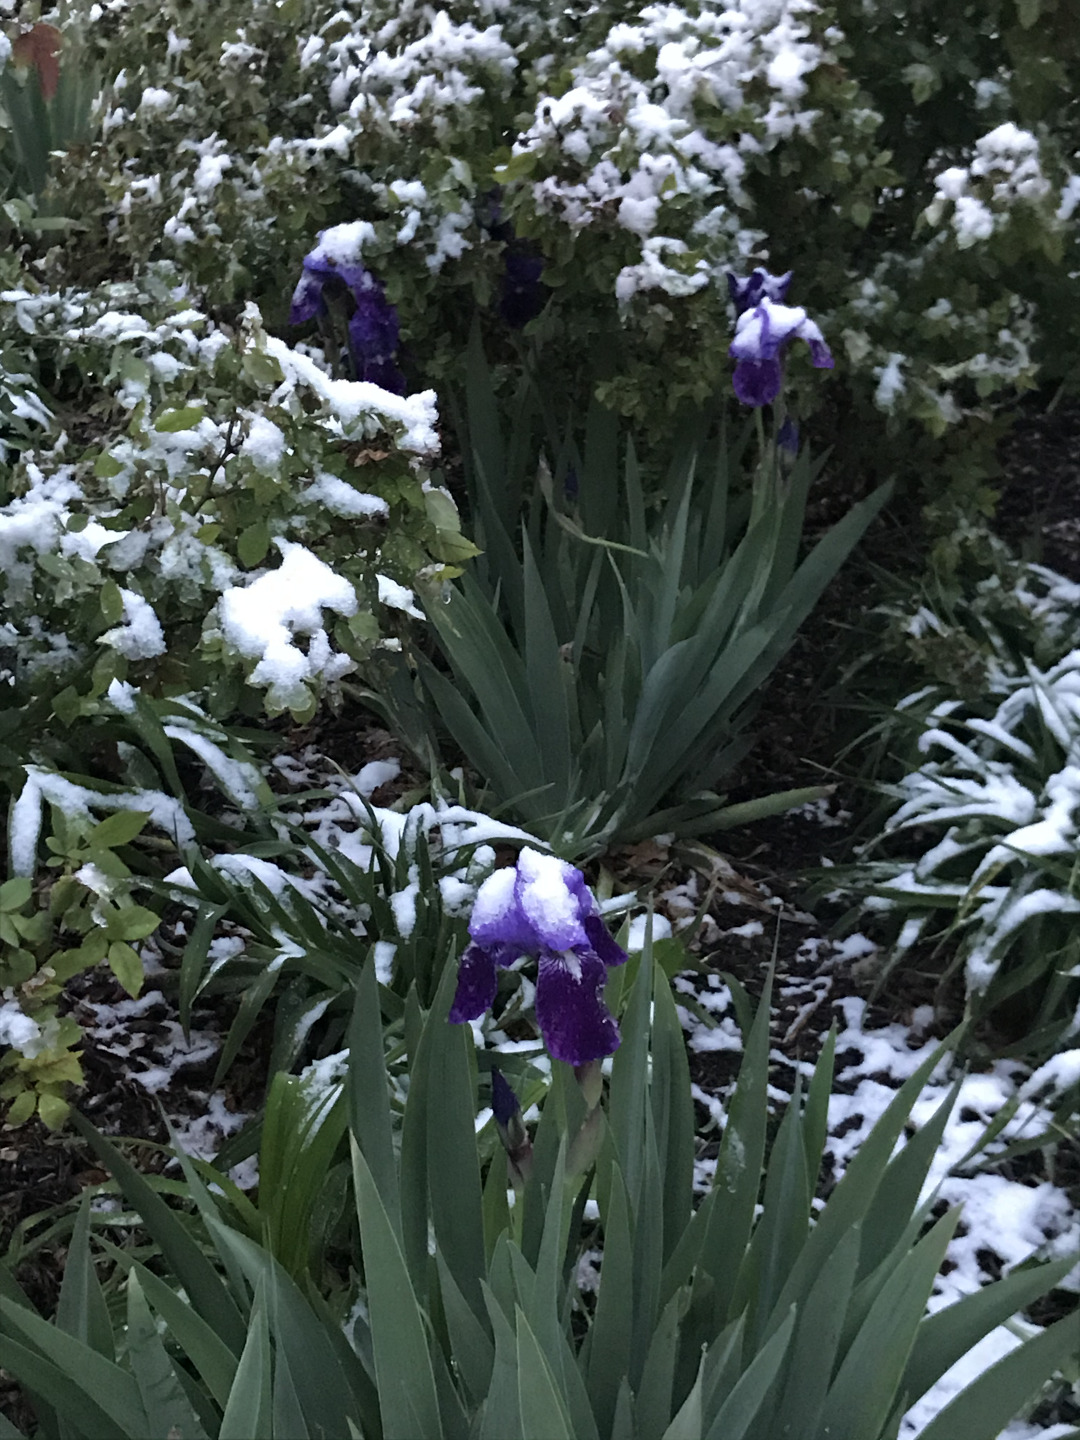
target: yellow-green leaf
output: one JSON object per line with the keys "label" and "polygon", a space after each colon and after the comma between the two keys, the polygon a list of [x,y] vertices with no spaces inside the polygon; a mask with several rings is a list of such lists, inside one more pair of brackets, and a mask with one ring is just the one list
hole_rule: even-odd
{"label": "yellow-green leaf", "polygon": [[138,996],[144,976],[142,963],[138,955],[130,945],[122,941],[114,941],[108,948],[108,963],[118,981],[133,998]]}
{"label": "yellow-green leaf", "polygon": [[156,931],[160,923],[160,915],[144,906],[132,905],[118,910],[110,917],[108,927],[109,934],[128,941],[145,939]]}
{"label": "yellow-green leaf", "polygon": [[108,625],[112,626],[120,624],[123,618],[123,600],[120,588],[114,580],[108,578],[102,586],[99,597],[99,604],[101,612]]}
{"label": "yellow-green leaf", "polygon": [[271,356],[264,352],[256,350],[245,354],[241,366],[243,373],[256,384],[262,386],[273,387],[281,383],[283,376],[279,363]]}
{"label": "yellow-green leaf", "polygon": [[140,833],[150,818],[150,813],[146,811],[130,810],[120,810],[108,816],[96,825],[87,838],[88,845],[92,847],[101,846],[111,848],[129,843]]}
{"label": "yellow-green leaf", "polygon": [[94,475],[98,478],[110,478],[120,473],[123,467],[109,452],[103,452],[96,460],[93,469]]}
{"label": "yellow-green leaf", "polygon": [[265,557],[269,548],[270,538],[268,526],[264,520],[259,520],[242,531],[237,540],[237,553],[242,563],[249,568],[259,565]]}
{"label": "yellow-green leaf", "polygon": [[70,1112],[70,1106],[67,1101],[58,1096],[50,1094],[42,1094],[38,1101],[38,1112],[43,1123],[51,1130],[56,1130],[64,1124]]}
{"label": "yellow-green leaf", "polygon": [[14,1127],[20,1126],[28,1121],[34,1113],[37,1105],[37,1097],[33,1092],[25,1091],[13,1100],[5,1117],[5,1124]]}
{"label": "yellow-green leaf", "polygon": [[31,898],[33,889],[31,879],[24,877],[16,877],[0,884],[0,912],[8,912],[17,910]]}
{"label": "yellow-green leaf", "polygon": [[204,411],[202,405],[197,405],[177,409],[167,410],[160,415],[154,423],[154,429],[159,432],[174,433],[194,428],[200,422],[204,415]]}

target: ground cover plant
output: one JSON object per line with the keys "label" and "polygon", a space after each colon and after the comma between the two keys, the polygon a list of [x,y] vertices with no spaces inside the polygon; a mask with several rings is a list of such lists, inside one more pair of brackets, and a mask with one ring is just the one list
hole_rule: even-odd
{"label": "ground cover plant", "polygon": [[[989,538],[991,450],[1021,389],[1075,381],[1076,42],[1062,3],[998,0],[977,19],[839,0],[738,0],[729,7],[224,0],[214,8],[125,0],[51,10],[0,3],[0,785],[6,820],[0,888],[0,1166],[60,1157],[77,1190],[3,1234],[0,1436],[718,1437],[1054,1437],[1073,1431],[1077,1197],[1064,1190],[1077,1097],[1077,594],[1066,578],[1001,557]],[[790,654],[841,569],[881,536],[895,496],[921,518],[925,585],[948,602],[891,605],[892,642],[922,649],[925,683],[887,696],[893,808],[879,844],[836,878],[885,928],[781,955],[784,928],[812,922],[777,894],[722,931],[713,912],[747,894],[718,846],[788,812],[828,816],[835,772],[745,784]],[[859,1049],[866,1003],[850,960],[869,955],[885,995],[933,950],[939,993]],[[101,1090],[131,1083],[167,1103],[183,1065],[207,1067],[194,1109],[126,1135]],[[991,1189],[1026,1218],[994,1274],[971,1266]],[[117,1080],[162,1013],[170,1056]],[[392,763],[364,754],[373,710],[389,725]],[[761,940],[741,982],[724,963],[731,946]],[[800,1031],[832,1003],[838,1030]],[[887,1070],[899,1093],[866,1096]],[[214,1110],[217,1142],[192,1140]]]}
{"label": "ground cover plant", "polygon": [[[1038,1063],[1071,1044],[1080,1029],[1076,851],[1080,796],[1077,786],[1077,586],[1042,566],[1019,563],[999,554],[999,565],[967,597],[925,596],[922,604],[885,605],[894,636],[931,681],[902,699],[878,727],[877,742],[893,748],[900,778],[881,786],[890,806],[854,873],[868,894],[864,905],[881,915],[890,935],[889,966],[903,964],[914,948],[947,956],[939,971],[943,988],[961,970],[971,1009],[1002,1053],[1026,1054]],[[905,836],[916,829],[918,856],[904,858]]]}

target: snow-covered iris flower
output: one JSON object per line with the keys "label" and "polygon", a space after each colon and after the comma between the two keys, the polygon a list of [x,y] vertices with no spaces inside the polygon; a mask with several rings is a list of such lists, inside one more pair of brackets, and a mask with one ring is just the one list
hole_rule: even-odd
{"label": "snow-covered iris flower", "polygon": [[813,366],[820,368],[833,368],[833,358],[816,323],[809,319],[804,308],[786,306],[763,294],[756,304],[739,315],[729,353],[737,361],[733,381],[737,397],[745,405],[760,407],[775,400],[780,392],[782,381],[781,349],[793,340],[800,339],[809,344]]}
{"label": "snow-covered iris flower", "polygon": [[726,272],[730,296],[738,316],[758,305],[762,298],[766,298],[778,304],[783,304],[793,275],[792,271],[776,277],[762,267],[757,267],[746,277],[738,277],[732,272]]}
{"label": "snow-covered iris flower", "polygon": [[396,308],[386,300],[383,286],[362,263],[337,260],[321,243],[304,257],[302,276],[293,293],[289,321],[294,326],[327,312],[325,287],[343,286],[351,295],[355,306],[347,327],[349,348],[357,379],[371,382],[394,393],[404,393],[405,381],[395,362],[399,338],[399,325]]}
{"label": "snow-covered iris flower", "polygon": [[460,1023],[478,1018],[495,1000],[498,968],[509,966],[525,954],[537,957],[536,1016],[545,1045],[552,1057],[578,1067],[612,1054],[621,1042],[617,1023],[603,1003],[602,994],[608,967],[624,963],[628,957],[608,932],[581,872],[566,862],[526,847],[521,852],[516,866],[497,870],[478,889],[469,926],[471,942],[462,955],[455,998],[450,1013],[451,1022]]}

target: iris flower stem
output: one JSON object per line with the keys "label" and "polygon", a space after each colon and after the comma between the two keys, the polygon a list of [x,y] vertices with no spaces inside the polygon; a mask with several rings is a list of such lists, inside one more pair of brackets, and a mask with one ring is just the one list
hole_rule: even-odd
{"label": "iris flower stem", "polygon": [[759,406],[754,409],[754,419],[760,459],[759,463],[764,466],[767,455],[767,443],[765,435],[763,413],[763,407]]}

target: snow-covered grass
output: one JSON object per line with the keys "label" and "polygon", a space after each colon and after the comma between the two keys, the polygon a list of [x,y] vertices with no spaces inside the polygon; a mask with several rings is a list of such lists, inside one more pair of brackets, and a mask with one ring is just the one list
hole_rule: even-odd
{"label": "snow-covered grass", "polygon": [[[899,734],[907,716],[917,738],[911,770],[886,790],[896,804],[859,867],[845,873],[844,883],[869,895],[864,908],[884,918],[891,969],[938,947],[950,960],[945,976],[961,966],[972,1013],[1011,1026],[1013,1037],[1037,1061],[1080,1036],[1080,874],[1076,862],[1080,828],[1080,587],[1040,567],[1019,567],[1010,602],[1025,623],[1027,653],[1006,641],[999,626],[982,614],[985,698],[975,702],[939,683],[911,695],[899,704],[892,731]],[[948,626],[925,605],[907,623],[912,635],[950,637]]]}

